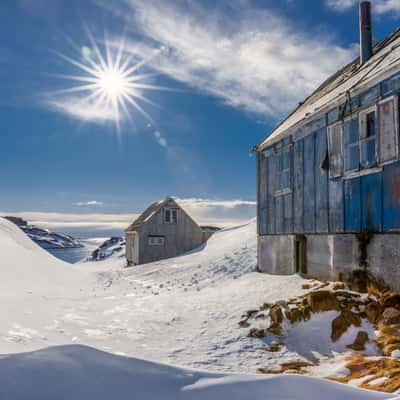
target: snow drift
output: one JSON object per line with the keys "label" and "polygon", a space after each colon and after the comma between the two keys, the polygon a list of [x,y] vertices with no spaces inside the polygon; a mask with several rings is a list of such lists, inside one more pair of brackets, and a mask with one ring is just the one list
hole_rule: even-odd
{"label": "snow drift", "polygon": [[85,400],[89,399],[104,400],[124,400],[129,399],[152,400],[240,400],[248,399],[259,400],[308,400],[313,399],[336,400],[369,400],[392,399],[393,395],[355,389],[351,387],[317,379],[291,375],[267,377],[251,375],[214,374],[169,366],[151,362],[108,354],[88,347],[78,346],[63,346],[50,348],[30,353],[4,356],[0,358],[0,398],[18,400],[34,399],[47,400]]}

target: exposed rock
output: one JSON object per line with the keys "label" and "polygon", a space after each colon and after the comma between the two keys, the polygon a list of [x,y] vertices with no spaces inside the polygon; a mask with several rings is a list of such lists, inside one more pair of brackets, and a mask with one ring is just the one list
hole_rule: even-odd
{"label": "exposed rock", "polygon": [[307,371],[302,370],[305,368],[313,366],[314,365],[307,362],[301,361],[293,361],[295,362],[290,362],[281,364],[280,369],[271,369],[261,368],[257,370],[257,373],[266,374],[279,374],[288,373],[299,374],[303,374]]}
{"label": "exposed rock", "polygon": [[332,290],[337,291],[337,290],[341,290],[345,289],[345,284],[342,282],[334,282],[332,286]]}
{"label": "exposed rock", "polygon": [[365,309],[365,313],[367,318],[370,322],[374,324],[378,322],[378,321],[381,316],[382,310],[380,305],[376,302],[371,302],[366,305]]}
{"label": "exposed rock", "polygon": [[259,338],[264,338],[265,336],[265,331],[264,329],[252,328],[251,328],[249,332],[248,337]]}
{"label": "exposed rock", "polygon": [[255,317],[255,319],[261,319],[265,317],[265,314],[263,312],[259,312]]}
{"label": "exposed rock", "polygon": [[312,285],[310,284],[302,284],[302,289],[307,290],[311,289]]}
{"label": "exposed rock", "polygon": [[328,290],[321,290],[315,291],[309,293],[306,297],[307,301],[311,308],[312,312],[316,313],[321,312],[335,310],[340,310],[340,305],[334,294]]}
{"label": "exposed rock", "polygon": [[281,343],[273,343],[275,344],[271,344],[269,348],[268,347],[267,351],[272,352],[277,352],[281,351],[281,350],[283,346],[283,344]]}
{"label": "exposed rock", "polygon": [[271,304],[269,303],[265,303],[260,307],[260,311],[263,311],[270,308],[271,306]]}
{"label": "exposed rock", "polygon": [[384,298],[382,300],[382,304],[384,308],[393,308],[400,309],[400,294],[395,293],[391,293],[391,294],[384,296]]}
{"label": "exposed rock", "polygon": [[353,344],[347,345],[346,347],[356,351],[361,351],[365,350],[365,344],[368,342],[369,338],[368,333],[364,331],[359,331]]}
{"label": "exposed rock", "polygon": [[267,329],[267,331],[273,334],[278,336],[282,334],[282,329],[280,324],[278,323],[272,323]]}
{"label": "exposed rock", "polygon": [[361,326],[361,319],[359,315],[352,312],[348,310],[342,310],[341,314],[333,320],[331,325],[332,327],[331,338],[333,342],[335,342],[340,339],[340,338],[347,330],[352,324],[357,327]]}
{"label": "exposed rock", "polygon": [[275,305],[270,309],[269,314],[269,315],[273,324],[279,324],[281,323],[283,319],[283,315],[281,307],[277,305]]}
{"label": "exposed rock", "polygon": [[400,323],[400,310],[397,309],[392,307],[390,307],[385,309],[382,315],[382,320],[385,325],[389,325],[396,324]]}

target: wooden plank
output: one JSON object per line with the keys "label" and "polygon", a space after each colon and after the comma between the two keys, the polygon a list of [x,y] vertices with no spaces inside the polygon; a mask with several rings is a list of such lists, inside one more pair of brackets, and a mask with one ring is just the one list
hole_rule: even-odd
{"label": "wooden plank", "polygon": [[397,92],[400,88],[400,73],[398,73],[383,82],[382,83],[382,93],[384,96]]}
{"label": "wooden plank", "polygon": [[304,232],[315,233],[315,139],[314,134],[305,137],[304,142]]}
{"label": "wooden plank", "polygon": [[375,104],[380,97],[381,93],[380,85],[379,84],[377,85],[372,87],[360,95],[360,103],[362,107]]}
{"label": "wooden plank", "polygon": [[268,214],[267,216],[268,206],[268,196],[267,185],[268,173],[267,169],[268,161],[266,157],[261,153],[258,158],[259,160],[258,178],[259,182],[258,193],[258,226],[259,234],[263,235],[267,234],[267,222]]}
{"label": "wooden plank", "polygon": [[397,106],[397,98],[390,98],[379,103],[378,108],[378,118],[379,158],[380,162],[385,162],[390,161],[396,158],[398,151]]}
{"label": "wooden plank", "polygon": [[328,233],[328,169],[327,157],[328,159],[327,137],[326,128],[317,131],[315,138],[315,170],[316,192],[316,232],[321,233]]}
{"label": "wooden plank", "polygon": [[267,234],[275,234],[275,202],[274,198],[275,182],[275,157],[272,155],[267,158],[267,171],[268,175],[267,190],[268,198],[269,198],[267,214]]}
{"label": "wooden plank", "polygon": [[361,178],[357,177],[352,179],[346,180],[344,182],[344,195],[345,227],[345,232],[361,232],[361,196],[360,179]]}
{"label": "wooden plank", "polygon": [[384,167],[383,175],[382,179],[383,189],[383,231],[400,231],[400,161],[395,163],[391,164]]}
{"label": "wooden plank", "polygon": [[275,199],[275,224],[276,232],[277,234],[281,234],[285,233],[284,230],[284,196],[276,196]]}
{"label": "wooden plank", "polygon": [[344,202],[343,185],[343,181],[341,177],[337,179],[330,179],[329,182],[329,232],[334,233],[340,233],[344,232]]}
{"label": "wooden plank", "polygon": [[303,196],[304,183],[303,170],[303,140],[294,143],[293,160],[293,194],[294,198],[293,201],[293,205],[294,233],[304,233],[303,218],[303,205],[304,201]]}
{"label": "wooden plank", "polygon": [[361,177],[361,200],[362,230],[372,232],[381,232],[382,228],[382,175],[380,172],[375,174],[366,175]]}
{"label": "wooden plank", "polygon": [[290,193],[282,197],[284,197],[284,232],[290,234],[288,233],[293,233],[293,195],[294,194]]}

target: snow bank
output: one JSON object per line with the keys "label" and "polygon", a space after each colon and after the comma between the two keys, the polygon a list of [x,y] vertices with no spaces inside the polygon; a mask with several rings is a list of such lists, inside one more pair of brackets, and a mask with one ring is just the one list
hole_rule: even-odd
{"label": "snow bank", "polygon": [[212,374],[193,370],[183,369],[151,362],[108,354],[88,347],[80,346],[64,346],[49,348],[31,353],[4,356],[0,357],[0,398],[18,400],[34,399],[47,400],[85,400],[89,399],[102,400],[136,399],[145,400],[267,400],[308,400],[313,399],[336,400],[369,400],[392,399],[393,395],[361,390],[328,381],[292,375],[266,377],[253,375]]}

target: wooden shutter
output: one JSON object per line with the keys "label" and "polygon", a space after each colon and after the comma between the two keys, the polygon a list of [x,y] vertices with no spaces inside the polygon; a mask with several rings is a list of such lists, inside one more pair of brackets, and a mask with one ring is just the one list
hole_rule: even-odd
{"label": "wooden shutter", "polygon": [[378,108],[378,119],[379,149],[379,161],[382,163],[395,159],[397,157],[398,149],[398,138],[397,115],[397,98],[390,98],[379,103]]}
{"label": "wooden shutter", "polygon": [[342,175],[343,166],[342,143],[342,136],[343,128],[342,123],[339,123],[328,127],[328,131],[329,159],[330,173],[330,177],[337,177]]}

